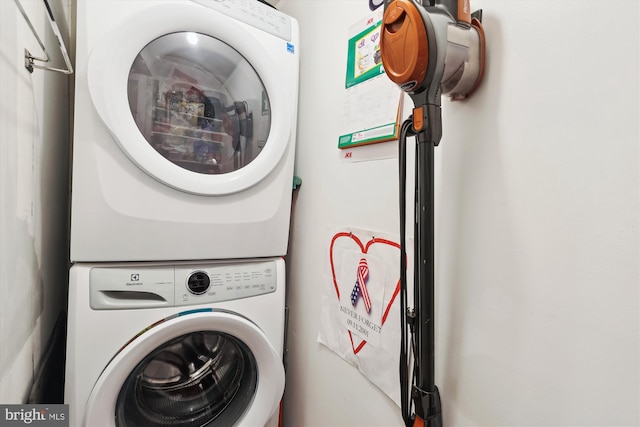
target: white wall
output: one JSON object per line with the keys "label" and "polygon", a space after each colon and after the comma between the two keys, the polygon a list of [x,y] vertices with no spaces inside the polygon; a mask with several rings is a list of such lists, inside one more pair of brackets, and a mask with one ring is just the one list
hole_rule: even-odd
{"label": "white wall", "polygon": [[[57,317],[66,306],[68,255],[67,235],[68,209],[69,98],[69,77],[37,69],[31,75],[24,67],[24,48],[38,56],[41,50],[13,1],[1,0],[0,5],[0,403],[21,403],[25,401]],[[59,67],[65,66],[44,13],[42,1],[22,0],[22,4],[52,56],[53,65]],[[50,0],[58,24],[63,34],[68,35],[71,9],[71,0]]]}
{"label": "white wall", "polygon": [[[443,102],[444,137],[436,152],[437,383],[442,394],[445,424],[449,426],[637,426],[639,422],[639,176],[639,3],[635,1],[503,1],[475,0],[471,6],[483,9],[488,53],[485,81],[472,99],[461,103]],[[329,243],[327,225],[349,226],[397,234],[397,159],[356,163],[340,162],[337,147],[345,66],[347,27],[368,13],[367,0],[281,0],[277,7],[300,20],[301,79],[296,173],[304,180],[294,208],[289,262],[288,301],[290,307],[288,373],[284,412],[285,426],[401,426],[399,409],[347,363],[317,342],[320,297],[327,266],[323,263]]]}

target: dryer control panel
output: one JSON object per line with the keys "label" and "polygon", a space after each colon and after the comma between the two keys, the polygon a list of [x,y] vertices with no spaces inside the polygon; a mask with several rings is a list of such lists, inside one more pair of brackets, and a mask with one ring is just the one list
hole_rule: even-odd
{"label": "dryer control panel", "polygon": [[250,297],[275,292],[277,285],[276,265],[274,261],[260,261],[248,263],[227,263],[163,265],[151,266],[131,266],[95,267],[90,270],[90,307],[96,310],[147,308],[191,305],[220,302]]}
{"label": "dryer control panel", "polygon": [[194,2],[210,8],[257,28],[272,34],[287,41],[291,41],[291,26],[290,17],[283,13],[271,7],[254,0],[192,0]]}

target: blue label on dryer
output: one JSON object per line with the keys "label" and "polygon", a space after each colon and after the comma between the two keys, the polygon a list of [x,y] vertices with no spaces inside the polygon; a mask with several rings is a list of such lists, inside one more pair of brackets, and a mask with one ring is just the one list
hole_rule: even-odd
{"label": "blue label on dryer", "polygon": [[295,49],[293,44],[289,43],[287,43],[287,50],[288,52],[293,54],[294,52],[295,54]]}

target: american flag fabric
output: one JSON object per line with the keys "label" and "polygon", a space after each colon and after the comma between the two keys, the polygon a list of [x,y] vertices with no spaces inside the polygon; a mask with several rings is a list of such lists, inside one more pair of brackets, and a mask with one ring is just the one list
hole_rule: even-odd
{"label": "american flag fabric", "polygon": [[358,266],[357,275],[357,279],[354,287],[351,294],[351,301],[353,306],[355,307],[357,303],[360,296],[362,297],[367,313],[370,313],[371,309],[371,300],[367,288],[366,284],[368,280],[369,276],[369,269],[365,258],[361,258]]}

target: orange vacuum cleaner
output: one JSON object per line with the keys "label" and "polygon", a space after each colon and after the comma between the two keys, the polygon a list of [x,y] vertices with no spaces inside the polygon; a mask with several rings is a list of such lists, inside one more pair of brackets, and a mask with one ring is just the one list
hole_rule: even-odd
{"label": "orange vacuum cleaner", "polygon": [[[441,97],[445,95],[456,101],[463,100],[472,94],[483,78],[485,61],[485,43],[481,10],[471,13],[469,0],[385,0],[380,45],[382,60],[387,76],[412,98],[414,105],[412,115],[402,125],[399,139],[401,279],[401,339],[400,362],[401,405],[402,417],[407,427],[439,427],[443,425],[441,400],[435,381],[434,334],[434,147],[439,144],[442,134]],[[415,186],[414,273],[414,309],[407,308],[406,234],[406,139],[414,135],[416,144]],[[413,356],[413,366],[408,366],[411,352]]]}

